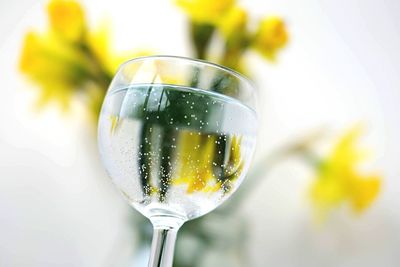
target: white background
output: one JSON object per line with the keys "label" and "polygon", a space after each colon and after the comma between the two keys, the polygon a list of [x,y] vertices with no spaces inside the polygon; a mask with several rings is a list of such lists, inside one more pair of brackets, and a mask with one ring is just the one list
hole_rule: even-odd
{"label": "white background", "polygon": [[[369,168],[381,170],[385,178],[381,196],[368,212],[359,218],[345,211],[338,212],[325,226],[315,226],[306,193],[311,180],[309,171],[294,161],[274,169],[245,202],[241,212],[250,219],[252,230],[247,247],[253,266],[396,266],[400,263],[400,170],[398,157],[400,130],[400,51],[400,2],[396,0],[318,0],[292,0],[270,1],[244,0],[240,3],[249,9],[253,17],[258,18],[265,14],[280,14],[287,20],[291,35],[290,45],[282,54],[278,64],[268,66],[255,55],[250,55],[249,65],[260,86],[262,127],[259,139],[259,154],[312,129],[327,125],[338,133],[353,123],[361,121],[368,127],[364,144],[373,148],[376,159]],[[2,83],[0,102],[0,266],[119,266],[115,258],[129,257],[131,232],[128,223],[129,211],[106,177],[97,157],[94,134],[84,122],[50,108],[42,112],[33,112],[35,93],[18,75],[16,63],[23,35],[28,28],[45,26],[44,3],[32,0],[0,1],[0,75]],[[93,25],[104,17],[111,19],[117,49],[148,48],[164,54],[189,55],[189,50],[186,45],[184,17],[167,1],[115,1],[85,1],[84,5],[90,10],[88,16]]]}

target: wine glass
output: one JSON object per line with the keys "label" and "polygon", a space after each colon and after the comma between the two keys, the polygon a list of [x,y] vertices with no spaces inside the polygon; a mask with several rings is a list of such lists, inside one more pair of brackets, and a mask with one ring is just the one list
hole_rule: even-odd
{"label": "wine glass", "polygon": [[121,65],[108,90],[102,108],[99,120],[98,135],[99,149],[103,163],[113,182],[132,206],[152,222],[154,229],[149,266],[171,267],[177,231],[184,222],[201,216],[213,210],[231,195],[241,183],[248,169],[255,148],[257,124],[257,118],[255,110],[255,90],[251,83],[237,72],[209,62],[174,56],[152,56],[133,59]]}

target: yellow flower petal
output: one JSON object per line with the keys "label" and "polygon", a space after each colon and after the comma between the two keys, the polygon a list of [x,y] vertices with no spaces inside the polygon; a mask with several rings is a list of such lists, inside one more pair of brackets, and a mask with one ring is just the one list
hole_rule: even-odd
{"label": "yellow flower petal", "polygon": [[347,131],[340,139],[333,148],[331,153],[324,159],[323,163],[317,171],[317,177],[311,187],[311,198],[319,214],[324,218],[333,209],[343,204],[349,204],[355,212],[360,213],[364,211],[371,205],[378,195],[380,190],[381,180],[381,176],[366,176],[358,172],[358,166],[362,155],[361,151],[357,146],[357,142],[361,135],[362,131],[362,127],[356,126]]}
{"label": "yellow flower petal", "polygon": [[69,41],[75,42],[81,40],[86,29],[84,14],[84,12],[82,8],[78,2],[71,0],[52,0],[47,7],[50,24],[53,32]]}
{"label": "yellow flower petal", "polygon": [[318,209],[329,209],[333,208],[338,205],[346,198],[347,194],[346,189],[343,184],[339,182],[333,177],[317,177],[311,188],[311,197],[314,203]]}
{"label": "yellow flower petal", "polygon": [[23,43],[22,53],[21,54],[19,63],[19,67],[22,72],[27,73],[31,72],[38,64],[41,58],[37,56],[39,52],[40,48],[38,37],[34,32],[28,32],[25,37]]}
{"label": "yellow flower petal", "polygon": [[246,10],[236,6],[236,7],[231,8],[226,14],[226,15],[222,17],[218,24],[218,27],[223,35],[227,38],[231,37],[233,34],[244,30],[247,23],[248,16]]}
{"label": "yellow flower petal", "polygon": [[86,67],[87,63],[84,55],[76,51],[52,35],[39,35],[33,32],[31,32],[26,35],[24,42],[19,64],[20,71],[25,74],[33,81],[39,85],[41,89],[40,98],[38,105],[40,106],[53,100],[61,105],[65,110],[69,105],[66,103],[69,102],[70,98],[80,85],[85,81],[87,73]]}
{"label": "yellow flower petal", "polygon": [[253,45],[256,50],[268,59],[274,60],[278,51],[284,47],[287,43],[289,38],[287,30],[284,22],[281,18],[277,17],[267,17],[260,22],[259,27],[254,40]]}
{"label": "yellow flower petal", "polygon": [[362,125],[356,125],[347,131],[341,138],[338,142],[331,154],[330,159],[333,165],[338,166],[342,169],[350,168],[354,165],[358,163],[362,160],[366,158],[367,154],[365,150],[361,150],[357,147],[357,143],[363,132],[363,128]]}
{"label": "yellow flower petal", "polygon": [[368,177],[356,179],[353,184],[352,188],[351,197],[351,201],[352,207],[355,212],[360,213],[369,207],[376,198],[380,190],[381,184],[381,180],[379,176],[371,176],[373,177]]}
{"label": "yellow flower petal", "polygon": [[234,4],[236,0],[176,0],[176,4],[184,10],[193,21],[200,23],[216,24],[219,20]]}

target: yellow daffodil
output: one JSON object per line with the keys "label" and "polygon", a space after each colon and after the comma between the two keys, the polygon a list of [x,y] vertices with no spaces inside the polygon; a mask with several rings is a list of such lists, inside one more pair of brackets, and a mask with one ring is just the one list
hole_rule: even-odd
{"label": "yellow daffodil", "polygon": [[43,104],[51,100],[55,100],[64,107],[67,107],[71,97],[74,92],[75,88],[83,82],[88,74],[88,63],[84,55],[75,50],[54,38],[50,35],[41,35],[31,32],[26,35],[24,42],[22,53],[20,59],[20,70],[31,78],[35,82],[42,86],[40,104]]}
{"label": "yellow daffodil", "polygon": [[82,40],[84,33],[86,29],[86,25],[84,16],[84,12],[82,8],[78,2],[71,0],[52,0],[47,7],[48,11],[50,26],[54,33],[69,41],[73,42],[77,42]]}
{"label": "yellow daffodil", "polygon": [[49,3],[47,8],[50,25],[50,29],[47,33],[39,34],[34,32],[30,32],[25,36],[19,65],[21,72],[28,76],[31,80],[39,85],[41,95],[39,101],[39,105],[45,104],[51,101],[58,103],[65,109],[70,105],[72,97],[79,91],[88,90],[90,96],[97,95],[96,100],[104,94],[105,88],[100,89],[103,92],[95,92],[98,88],[94,90],[94,84],[98,83],[102,86],[107,86],[109,78],[102,70],[98,61],[85,43],[84,33],[86,25],[83,10],[77,2],[69,0],[54,0]]}
{"label": "yellow daffodil", "polygon": [[222,16],[235,4],[235,0],[176,0],[176,4],[184,10],[194,22],[200,23],[215,24],[219,21]]}
{"label": "yellow daffodil", "polygon": [[50,29],[42,35],[31,31],[25,36],[19,65],[21,72],[28,76],[31,80],[40,86],[40,93],[39,106],[53,101],[59,104],[65,109],[69,107],[73,96],[79,95],[86,103],[90,109],[89,113],[95,120],[108,85],[119,64],[126,60],[132,55],[144,54],[138,53],[120,56],[115,56],[110,49],[108,29],[101,26],[98,31],[91,32],[87,31],[85,18],[83,9],[78,2],[71,0],[51,0],[47,7]]}
{"label": "yellow daffodil", "polygon": [[263,20],[260,23],[253,42],[253,46],[259,53],[265,57],[270,60],[275,60],[277,52],[281,49],[287,44],[288,40],[288,33],[284,22],[281,18],[277,17],[268,17]]}
{"label": "yellow daffodil", "polygon": [[233,34],[244,31],[247,23],[247,18],[248,18],[246,10],[242,8],[236,6],[232,8],[221,18],[221,19],[218,24],[218,27],[221,32],[226,38],[230,38]]}
{"label": "yellow daffodil", "polygon": [[349,203],[355,213],[360,213],[370,206],[377,196],[380,190],[381,180],[380,176],[375,174],[362,174],[357,169],[360,162],[366,154],[356,148],[356,143],[361,134],[361,127],[356,127],[345,133],[333,149],[331,154],[323,161],[318,171],[316,179],[311,188],[311,196],[317,210],[322,218],[326,216],[328,212],[342,204]]}

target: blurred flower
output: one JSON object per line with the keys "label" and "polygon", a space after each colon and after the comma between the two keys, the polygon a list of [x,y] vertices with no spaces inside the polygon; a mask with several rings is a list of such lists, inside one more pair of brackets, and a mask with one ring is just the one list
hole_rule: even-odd
{"label": "blurred flower", "polygon": [[[84,12],[78,3],[74,1],[53,0],[49,3],[47,8],[50,25],[50,29],[47,33],[41,34],[30,32],[25,36],[23,47],[20,59],[20,70],[34,82],[40,86],[41,96],[39,100],[39,107],[52,101],[58,103],[66,110],[72,102],[72,97],[78,93],[86,90],[86,94],[93,96],[97,95],[99,99],[104,92],[99,93],[94,88],[94,84],[101,87],[106,87],[110,79],[109,75],[103,70],[97,59],[89,48],[88,48],[83,35],[86,24],[84,20]],[[99,89],[104,91],[105,88]]]}
{"label": "blurred flower", "polygon": [[334,147],[331,153],[327,158],[323,160],[319,167],[316,179],[311,188],[311,196],[319,215],[323,218],[334,208],[342,204],[346,203],[350,204],[352,208],[356,213],[360,213],[370,206],[377,196],[379,192],[382,178],[378,175],[365,175],[360,173],[357,168],[362,159],[365,158],[365,153],[356,148],[356,144],[361,134],[361,127],[354,127],[344,134],[339,141]]}
{"label": "blurred flower", "polygon": [[247,14],[246,10],[237,6],[231,8],[221,19],[218,24],[218,27],[222,34],[227,38],[231,38],[232,35],[236,33],[244,31],[246,26],[248,17]]}
{"label": "blurred flower", "polygon": [[265,57],[270,60],[275,60],[277,52],[281,49],[287,44],[288,40],[288,33],[284,22],[281,18],[277,17],[267,17],[260,22],[258,29],[253,41],[253,46],[259,53]]}
{"label": "blurred flower", "polygon": [[49,30],[44,33],[29,32],[25,37],[19,64],[20,70],[35,83],[40,87],[39,107],[51,102],[57,103],[66,111],[76,95],[87,104],[89,113],[95,121],[108,86],[114,73],[120,64],[130,58],[140,55],[148,54],[148,52],[124,53],[116,56],[111,49],[109,30],[105,23],[95,31],[88,31],[83,9],[78,2],[71,0],[51,0],[47,7],[49,22]]}
{"label": "blurred flower", "polygon": [[181,0],[176,0],[176,4],[184,10],[188,15],[192,21],[199,23],[216,24],[223,15],[234,5],[235,1],[236,0]]}
{"label": "blurred flower", "polygon": [[279,50],[285,47],[289,39],[287,30],[284,21],[278,17],[268,17],[260,21],[257,31],[252,35],[247,29],[248,20],[248,15],[246,10],[236,5],[236,1],[232,0],[221,0],[217,1],[211,0],[176,0],[176,4],[181,7],[191,20],[190,34],[196,57],[200,59],[206,59],[213,53],[209,53],[209,45],[212,41],[215,30],[219,31],[223,37],[224,45],[224,50],[221,57],[216,61],[221,64],[237,70],[243,70],[243,56],[248,48],[252,47],[268,60],[274,61]]}
{"label": "blurred flower", "polygon": [[52,0],[49,4],[47,9],[48,11],[50,26],[54,33],[64,38],[69,41],[76,42],[82,40],[86,27],[84,15],[84,12],[79,3],[75,1],[69,0]]}
{"label": "blurred flower", "polygon": [[84,55],[50,35],[40,35],[30,31],[25,37],[19,66],[21,71],[30,77],[33,81],[41,86],[41,95],[40,104],[44,104],[52,100],[60,103],[62,107],[67,108],[70,102],[70,98],[75,91],[77,87],[81,85],[90,74],[89,65]]}

